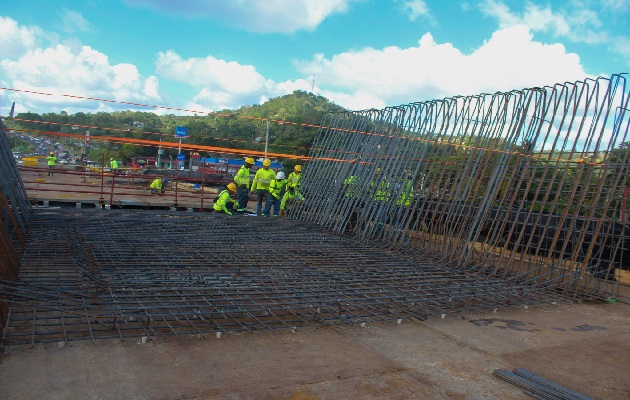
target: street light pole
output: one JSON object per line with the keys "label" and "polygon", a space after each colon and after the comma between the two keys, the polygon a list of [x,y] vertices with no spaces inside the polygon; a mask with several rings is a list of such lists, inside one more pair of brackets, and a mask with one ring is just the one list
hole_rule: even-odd
{"label": "street light pole", "polygon": [[265,145],[264,154],[264,158],[267,159],[268,146],[269,134],[269,119],[267,119],[266,124],[266,130]]}

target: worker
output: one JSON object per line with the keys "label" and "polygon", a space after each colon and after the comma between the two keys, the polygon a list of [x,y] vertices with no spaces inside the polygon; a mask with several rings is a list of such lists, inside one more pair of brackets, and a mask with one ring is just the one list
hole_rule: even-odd
{"label": "worker", "polygon": [[304,198],[300,191],[300,186],[302,166],[295,164],[294,171],[290,173],[287,179],[286,187],[286,191],[282,199],[280,209],[280,215],[284,217],[287,203],[288,202],[294,199],[297,199],[297,201],[304,201]]}
{"label": "worker", "polygon": [[250,169],[254,163],[254,159],[250,157],[245,159],[245,163],[238,171],[234,178],[235,183],[237,187],[238,207],[237,211],[241,212],[244,211],[247,206],[249,194],[250,174]]}
{"label": "worker", "polygon": [[276,173],[270,168],[271,162],[269,159],[263,159],[263,167],[256,172],[254,179],[252,184],[251,191],[256,193],[257,197],[257,203],[256,214],[261,215],[263,201],[265,200],[269,193],[269,188],[270,182],[276,179]]}
{"label": "worker", "polygon": [[157,194],[163,194],[165,190],[165,188],[168,183],[169,182],[167,178],[157,178],[151,183],[150,188],[150,193],[154,195]]}
{"label": "worker", "polygon": [[118,161],[112,158],[110,158],[110,168],[112,172],[112,173],[117,174],[118,172]]}
{"label": "worker", "polygon": [[386,176],[381,175],[381,171],[378,167],[375,172],[375,176],[371,183],[370,188],[371,193],[370,198],[376,203],[376,207],[373,211],[372,218],[373,224],[376,228],[377,232],[381,232],[386,226],[388,218],[388,205],[391,195],[390,184]]}
{"label": "worker", "polygon": [[57,159],[57,158],[54,153],[55,152],[50,152],[49,156],[46,158],[48,167],[48,176],[50,176],[54,174],[54,169]]}
{"label": "worker", "polygon": [[412,181],[413,177],[413,174],[410,170],[408,173],[402,174],[406,176],[401,179],[402,183],[401,192],[396,202],[396,206],[408,207],[410,206],[414,196],[414,190]]}
{"label": "worker", "polygon": [[276,178],[270,182],[269,191],[269,195],[263,212],[263,216],[270,215],[271,207],[273,206],[274,211],[274,216],[278,217],[282,197],[283,197],[286,187],[286,183],[285,176],[284,172],[280,171],[276,174]]}
{"label": "worker", "polygon": [[217,212],[223,212],[228,215],[232,215],[234,211],[234,205],[238,203],[229,196],[237,192],[237,187],[235,183],[230,183],[227,185],[227,189],[222,190],[217,197],[213,206],[213,210]]}

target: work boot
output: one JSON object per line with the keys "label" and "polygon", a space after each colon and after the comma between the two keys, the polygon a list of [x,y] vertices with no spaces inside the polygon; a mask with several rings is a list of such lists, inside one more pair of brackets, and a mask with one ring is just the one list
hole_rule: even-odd
{"label": "work boot", "polygon": [[285,214],[285,210],[280,210],[280,216],[283,216],[284,218]]}

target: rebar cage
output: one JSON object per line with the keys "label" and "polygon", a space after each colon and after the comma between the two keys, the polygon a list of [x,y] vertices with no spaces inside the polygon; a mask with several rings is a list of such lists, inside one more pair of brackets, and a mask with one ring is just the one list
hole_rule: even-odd
{"label": "rebar cage", "polygon": [[435,100],[382,109],[328,114],[322,123],[303,180],[304,202],[293,209],[292,217],[315,222],[337,233],[349,232],[361,241],[383,244],[404,253],[428,257],[443,264],[486,275],[513,279],[533,285],[557,289],[573,297],[585,294],[606,296],[615,291],[620,272],[630,266],[627,199],[628,195],[629,125],[628,94],[624,75],[508,92]]}

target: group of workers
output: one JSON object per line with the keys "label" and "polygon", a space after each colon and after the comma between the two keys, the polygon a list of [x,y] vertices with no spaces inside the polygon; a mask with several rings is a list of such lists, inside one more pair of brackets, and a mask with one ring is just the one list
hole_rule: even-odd
{"label": "group of workers", "polygon": [[[249,156],[234,177],[234,183],[228,184],[226,189],[221,192],[217,198],[213,207],[215,211],[230,215],[234,212],[244,212],[248,203],[250,192],[254,192],[256,196],[256,214],[260,216],[284,216],[287,203],[295,199],[302,202],[304,198],[300,191],[301,166],[297,164],[286,179],[283,171],[276,172],[271,169],[271,162],[268,158],[263,161],[263,167],[257,171],[250,186],[250,170],[255,161]],[[238,199],[230,198],[235,193]],[[266,204],[262,207],[266,199]],[[273,207],[273,214],[271,212]]]}
{"label": "group of workers", "polygon": [[[46,159],[48,168],[48,176],[54,175],[54,168],[58,159],[53,151],[51,151]],[[110,158],[110,166],[111,170],[114,174],[118,173],[118,167],[119,169],[118,161],[113,158]]]}

